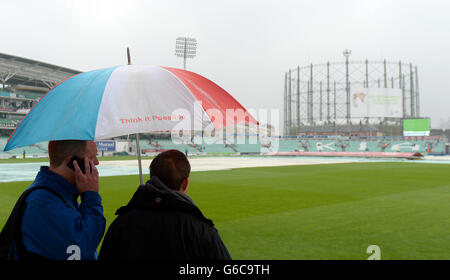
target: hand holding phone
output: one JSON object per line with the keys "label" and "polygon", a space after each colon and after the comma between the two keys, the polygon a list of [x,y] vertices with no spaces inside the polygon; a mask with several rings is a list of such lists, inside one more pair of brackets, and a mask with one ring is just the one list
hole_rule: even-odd
{"label": "hand holding phone", "polygon": [[[75,171],[75,168],[73,162],[76,161],[80,169],[81,169],[82,173],[86,174],[85,163],[84,159],[81,158],[77,156],[73,156],[70,160],[68,164],[66,165],[70,168]],[[90,171],[92,172],[92,166]]]}
{"label": "hand holding phone", "polygon": [[[76,158],[71,161],[74,168],[75,180],[75,185],[79,193],[81,194],[86,191],[90,191],[99,192],[99,174],[97,169],[93,161],[89,161],[87,157],[85,159],[77,160]],[[84,167],[84,170],[82,170],[80,164]],[[85,168],[87,166],[90,168]]]}

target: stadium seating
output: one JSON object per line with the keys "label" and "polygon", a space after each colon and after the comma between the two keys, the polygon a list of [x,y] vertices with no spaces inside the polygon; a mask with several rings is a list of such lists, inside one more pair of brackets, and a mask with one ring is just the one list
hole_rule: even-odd
{"label": "stadium seating", "polygon": [[[445,150],[445,144],[443,141],[431,140],[401,140],[401,138],[394,140],[362,140],[334,139],[294,138],[282,139],[278,138],[250,139],[252,140],[238,138],[225,140],[211,137],[194,137],[191,142],[189,138],[185,143],[178,144],[169,139],[163,139],[153,140],[150,144],[149,140],[141,140],[140,145],[142,150],[161,150],[174,149],[191,154],[227,155],[244,154],[264,154],[270,152],[283,152],[308,151],[312,152],[327,151],[343,151],[343,149],[348,152],[398,152],[419,152],[425,154],[444,154]],[[0,158],[22,157],[25,150],[26,157],[46,157],[48,153],[47,147],[49,142],[44,142],[29,146],[12,150],[7,152],[2,152],[8,139],[7,135],[0,138]]]}
{"label": "stadium seating", "polygon": [[4,118],[0,118],[0,124],[14,124],[14,122],[12,120]]}
{"label": "stadium seating", "polygon": [[[364,152],[383,152],[381,151],[390,152],[414,152],[427,153],[431,152],[436,153],[444,153],[445,149],[445,144],[443,141],[429,140],[416,140],[412,141],[406,140],[401,141],[379,140],[375,140],[369,141],[367,140],[353,141],[342,139],[331,140],[327,139],[321,140],[313,139],[278,139],[274,138],[270,141],[274,144],[277,140],[279,147],[278,151],[282,152],[307,151],[313,152],[326,151],[331,151]],[[382,148],[384,144],[386,146],[384,150]]]}
{"label": "stadium seating", "polygon": [[27,158],[34,157],[46,157],[48,153],[47,148],[48,142],[44,142],[33,145],[15,149],[5,152],[3,150],[6,145],[7,141],[10,137],[1,136],[0,139],[0,158],[13,158],[11,157],[21,158],[23,157],[23,153],[25,150],[25,154]]}
{"label": "stadium seating", "polygon": [[[22,91],[18,91],[16,90],[13,94],[15,94],[16,97],[32,99],[39,99],[45,94],[38,92]],[[11,94],[11,93],[9,94],[10,96]]]}

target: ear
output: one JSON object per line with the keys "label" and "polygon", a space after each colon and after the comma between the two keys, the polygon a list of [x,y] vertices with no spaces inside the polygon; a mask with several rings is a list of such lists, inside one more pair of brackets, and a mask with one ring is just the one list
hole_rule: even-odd
{"label": "ear", "polygon": [[73,156],[69,156],[65,158],[63,164],[65,166],[67,166],[68,165],[70,161]]}
{"label": "ear", "polygon": [[189,183],[189,177],[188,177],[184,179],[181,184],[180,192],[187,193],[187,191]]}

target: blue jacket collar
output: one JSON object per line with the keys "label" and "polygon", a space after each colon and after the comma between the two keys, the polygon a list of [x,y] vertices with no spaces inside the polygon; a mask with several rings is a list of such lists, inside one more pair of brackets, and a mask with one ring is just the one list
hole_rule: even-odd
{"label": "blue jacket collar", "polygon": [[79,194],[76,188],[76,186],[67,181],[65,178],[49,170],[49,166],[41,166],[33,184],[29,187],[38,186],[44,186],[49,187],[53,189],[59,193],[65,198],[75,204]]}

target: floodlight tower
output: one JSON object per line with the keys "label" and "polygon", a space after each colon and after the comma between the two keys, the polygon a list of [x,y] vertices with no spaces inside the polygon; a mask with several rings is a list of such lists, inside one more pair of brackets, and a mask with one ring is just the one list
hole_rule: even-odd
{"label": "floodlight tower", "polygon": [[196,55],[197,41],[195,38],[181,37],[176,38],[176,42],[175,55],[179,57],[183,57],[184,64],[183,69],[186,70],[186,58],[194,58]]}
{"label": "floodlight tower", "polygon": [[351,116],[350,115],[350,91],[349,72],[349,57],[351,54],[351,50],[345,49],[343,52],[344,57],[345,55],[346,61],[345,60],[346,68],[346,115],[347,123],[351,122],[350,121]]}

